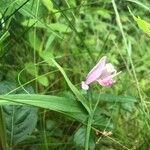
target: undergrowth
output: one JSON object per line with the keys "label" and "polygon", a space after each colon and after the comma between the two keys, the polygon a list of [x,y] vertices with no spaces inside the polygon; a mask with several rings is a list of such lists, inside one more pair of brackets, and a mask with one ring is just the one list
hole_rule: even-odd
{"label": "undergrowth", "polygon": [[[96,0],[66,0],[62,1],[58,0],[0,0],[0,7],[0,83],[0,103],[1,107],[0,116],[0,149],[9,150],[17,150],[21,149],[26,150],[46,150],[50,149],[65,150],[86,149],[95,150],[118,150],[122,149],[127,150],[148,150],[150,146],[149,142],[150,138],[150,114],[149,110],[150,84],[150,49],[150,27],[148,15],[150,14],[150,5],[148,0]],[[111,88],[99,86],[98,84],[94,84],[90,85],[90,90],[86,92],[81,89],[81,81],[85,80],[86,75],[89,71],[98,61],[102,56],[107,56],[108,61],[115,65],[116,70],[123,71],[115,78],[116,82]]]}

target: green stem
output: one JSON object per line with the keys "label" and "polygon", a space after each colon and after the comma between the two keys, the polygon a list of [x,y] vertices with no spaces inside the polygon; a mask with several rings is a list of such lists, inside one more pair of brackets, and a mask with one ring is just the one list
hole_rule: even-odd
{"label": "green stem", "polygon": [[43,124],[43,132],[44,140],[44,144],[45,150],[49,150],[48,145],[47,137],[46,132],[46,128],[45,130],[46,126],[46,120],[45,122],[46,118],[46,110],[44,110],[43,117],[43,122],[42,120]]}
{"label": "green stem", "polygon": [[93,118],[93,114],[91,111],[91,115],[90,113],[87,124],[87,128],[85,140],[85,150],[89,150],[89,142],[91,129]]}

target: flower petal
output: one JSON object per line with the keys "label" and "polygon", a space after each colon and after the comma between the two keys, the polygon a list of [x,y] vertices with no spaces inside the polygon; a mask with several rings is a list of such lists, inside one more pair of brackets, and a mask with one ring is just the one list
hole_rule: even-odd
{"label": "flower petal", "polygon": [[106,69],[109,73],[113,74],[117,72],[113,65],[111,63],[107,63],[106,65]]}
{"label": "flower petal", "polygon": [[89,87],[83,80],[81,84],[82,89],[87,90],[89,89]]}
{"label": "flower petal", "polygon": [[99,77],[102,73],[106,63],[106,56],[102,57],[99,61],[88,74],[86,78],[86,79],[85,83],[88,84],[89,84],[97,80],[98,77],[99,79]]}
{"label": "flower petal", "polygon": [[115,80],[114,82],[112,78],[106,78],[108,79],[99,80],[101,79],[97,80],[100,85],[105,87],[109,87],[113,85],[115,82]]}
{"label": "flower petal", "polygon": [[101,77],[98,79],[97,80],[98,83],[103,86],[108,86],[108,87],[112,86],[115,82],[113,79],[114,77],[121,73],[121,71],[117,73],[112,74],[114,75],[106,76],[105,78],[101,78]]}

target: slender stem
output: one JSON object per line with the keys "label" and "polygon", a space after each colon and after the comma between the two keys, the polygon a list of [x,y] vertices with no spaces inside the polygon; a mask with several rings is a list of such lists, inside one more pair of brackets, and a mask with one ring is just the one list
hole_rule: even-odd
{"label": "slender stem", "polygon": [[[36,47],[37,49],[36,44],[37,42],[36,38],[37,34],[36,26],[34,29],[34,38],[33,36],[34,40],[34,44],[33,42],[34,46],[34,59],[35,71],[36,69],[35,73],[35,77],[39,76],[38,75],[38,66],[36,64],[37,57],[36,52]],[[39,0],[37,0],[36,6],[36,10],[35,14],[36,18],[38,18],[39,4]],[[35,82],[36,92],[37,94],[38,89],[38,85],[37,80]],[[34,1],[33,0],[33,2],[34,2]]]}
{"label": "slender stem", "polygon": [[46,126],[45,128],[46,124],[45,120],[46,118],[46,110],[44,110],[43,117],[43,132],[44,136],[43,134],[44,138],[44,144],[45,150],[49,150],[48,145],[47,137],[46,132],[46,128],[45,130]]}
{"label": "slender stem", "polygon": [[93,117],[94,112],[93,114],[92,102],[91,97],[92,99],[92,92],[89,90],[87,94],[87,97],[89,98],[87,98],[89,101],[90,110],[89,115],[87,122],[86,136],[85,139],[85,150],[89,150],[89,142],[92,125]]}
{"label": "slender stem", "polygon": [[87,128],[85,140],[85,150],[89,150],[89,141],[90,137],[91,129],[93,118],[93,113],[92,111],[90,115],[89,113],[89,116],[87,124]]}

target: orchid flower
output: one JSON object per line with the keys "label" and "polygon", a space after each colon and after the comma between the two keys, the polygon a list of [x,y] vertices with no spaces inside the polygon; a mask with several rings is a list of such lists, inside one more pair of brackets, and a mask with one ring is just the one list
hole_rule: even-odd
{"label": "orchid flower", "polygon": [[106,56],[105,56],[103,57],[99,60],[99,61],[92,69],[88,74],[85,81],[82,81],[82,89],[87,90],[89,89],[89,85],[94,82],[98,82],[101,86],[108,87],[112,86],[115,82],[113,79],[116,75],[120,74],[120,72],[117,73],[116,69],[114,67],[111,63],[106,63]]}

